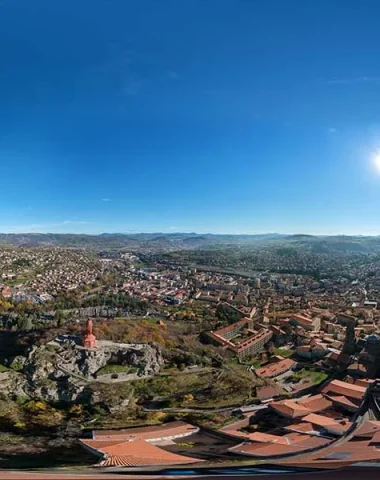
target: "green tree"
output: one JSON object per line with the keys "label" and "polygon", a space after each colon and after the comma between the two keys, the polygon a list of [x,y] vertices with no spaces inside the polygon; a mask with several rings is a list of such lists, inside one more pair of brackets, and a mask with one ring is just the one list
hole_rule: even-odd
{"label": "green tree", "polygon": [[61,327],[64,325],[65,321],[65,319],[62,311],[60,310],[56,310],[55,313],[54,318],[56,322],[57,327]]}

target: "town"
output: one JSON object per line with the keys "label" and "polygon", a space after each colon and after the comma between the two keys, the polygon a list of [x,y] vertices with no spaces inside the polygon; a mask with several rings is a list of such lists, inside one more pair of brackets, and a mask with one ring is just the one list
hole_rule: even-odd
{"label": "town", "polygon": [[[0,333],[0,393],[4,406],[0,412],[0,422],[15,443],[0,447],[15,454],[25,441],[25,432],[44,431],[47,439],[56,432],[70,428],[70,453],[87,465],[114,466],[136,466],[222,463],[247,458],[284,465],[329,465],[333,467],[358,461],[380,460],[376,445],[380,428],[380,412],[378,408],[380,351],[380,313],[377,307],[380,288],[380,271],[371,256],[354,254],[316,256],[315,264],[327,261],[330,266],[342,262],[333,275],[309,273],[309,253],[305,254],[306,273],[285,273],[287,260],[273,271],[270,261],[264,271],[255,265],[235,266],[219,264],[211,267],[177,259],[192,256],[192,251],[166,252],[141,249],[100,250],[57,247],[4,247],[0,252],[1,297],[0,306],[3,327]],[[260,262],[269,256],[267,246]],[[273,251],[278,263],[284,257]],[[300,248],[295,255],[301,259],[304,253]],[[112,398],[107,390],[111,383],[113,390]],[[214,256],[218,249],[203,254]],[[260,257],[260,249],[255,249],[255,257]],[[349,450],[347,460],[340,455]],[[77,453],[82,446],[83,457]]]}

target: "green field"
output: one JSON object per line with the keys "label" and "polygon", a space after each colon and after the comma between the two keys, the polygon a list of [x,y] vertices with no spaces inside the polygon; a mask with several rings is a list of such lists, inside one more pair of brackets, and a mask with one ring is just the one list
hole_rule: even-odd
{"label": "green field", "polygon": [[307,379],[312,381],[314,384],[320,383],[327,379],[328,375],[326,373],[322,372],[318,372],[316,371],[303,368],[303,369],[295,373],[289,378],[293,381],[299,381],[303,379]]}
{"label": "green field", "polygon": [[275,350],[275,354],[287,358],[293,355],[295,352],[294,350],[282,348],[276,348]]}

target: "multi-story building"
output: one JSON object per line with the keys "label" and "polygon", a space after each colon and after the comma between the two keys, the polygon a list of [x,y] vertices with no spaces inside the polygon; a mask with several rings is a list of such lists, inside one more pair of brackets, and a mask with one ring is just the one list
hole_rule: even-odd
{"label": "multi-story building", "polygon": [[306,330],[311,330],[313,331],[320,330],[321,326],[321,319],[318,317],[311,318],[301,315],[297,314],[293,314],[290,318],[290,324],[303,327]]}
{"label": "multi-story building", "polygon": [[266,343],[272,338],[273,332],[265,328],[261,328],[260,330],[254,330],[255,319],[250,318],[245,318],[239,321],[215,331],[206,332],[207,337],[213,343],[235,353],[240,359],[253,356],[259,353],[263,350]]}

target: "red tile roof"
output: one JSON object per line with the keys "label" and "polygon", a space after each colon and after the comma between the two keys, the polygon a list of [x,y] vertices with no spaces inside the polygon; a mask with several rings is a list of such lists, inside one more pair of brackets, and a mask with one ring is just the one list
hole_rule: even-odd
{"label": "red tile roof", "polygon": [[287,454],[292,454],[302,450],[302,447],[292,445],[274,444],[264,444],[260,446],[249,444],[244,444],[229,450],[232,452],[250,456],[266,457],[277,456]]}
{"label": "red tile roof", "polygon": [[96,450],[111,446],[118,444],[120,444],[120,440],[112,440],[114,441],[109,440],[101,441],[103,440],[81,439],[80,442],[84,445],[89,447],[92,449]]}
{"label": "red tile roof", "polygon": [[355,432],[355,437],[372,437],[373,434],[379,431],[380,431],[380,421],[365,421]]}
{"label": "red tile roof", "polygon": [[128,441],[101,447],[97,449],[100,454],[103,454],[103,460],[98,464],[104,466],[119,465],[124,466],[168,465],[173,464],[183,464],[200,462],[201,460],[168,452],[143,440],[138,440],[134,441]]}
{"label": "red tile roof", "polygon": [[307,438],[303,440],[298,442],[297,445],[298,445],[309,448],[320,447],[329,444],[332,440],[328,438],[325,437],[315,436],[306,435]]}
{"label": "red tile roof", "polygon": [[263,443],[279,443],[286,444],[288,443],[285,437],[269,434],[259,432],[255,432],[248,435],[249,439],[252,441]]}
{"label": "red tile roof", "polygon": [[295,319],[297,321],[301,324],[305,326],[309,326],[314,324],[315,320],[301,315],[295,314],[294,313],[291,317],[291,319]]}
{"label": "red tile roof", "polygon": [[374,380],[372,379],[356,379],[355,384],[356,385],[362,386],[367,388],[370,384],[374,382]]}
{"label": "red tile roof", "polygon": [[314,385],[313,381],[311,380],[306,380],[308,381],[300,382],[294,386],[293,387],[293,392],[292,390],[293,395],[297,394],[301,392],[309,389],[310,387]]}
{"label": "red tile roof", "polygon": [[370,444],[376,444],[376,445],[380,444],[380,431],[377,431],[373,436],[370,442]]}
{"label": "red tile roof", "polygon": [[322,415],[314,414],[310,414],[304,418],[304,421],[320,426],[324,426],[333,425],[338,423],[333,419]]}
{"label": "red tile roof", "polygon": [[81,439],[82,445],[103,458],[100,464],[106,466],[114,465],[129,466],[160,465],[181,464],[199,462],[201,460],[168,452],[148,442],[173,438],[179,438],[197,432],[199,428],[181,421],[160,425],[118,430],[101,430],[93,431],[93,439]]}
{"label": "red tile roof", "polygon": [[311,413],[319,412],[327,409],[332,406],[332,402],[324,397],[324,396],[320,394],[318,395],[314,395],[302,400],[286,400],[277,402],[273,402],[269,405],[278,413],[285,416],[293,418],[305,416]]}
{"label": "red tile roof", "polygon": [[283,400],[285,401],[273,402],[270,405],[271,408],[281,415],[293,418],[305,416],[311,413],[311,411],[295,401],[291,400]]}
{"label": "red tile roof", "polygon": [[301,422],[297,423],[294,423],[288,426],[284,427],[285,430],[290,431],[305,433],[308,433],[316,431],[315,430],[312,424],[307,422]]}
{"label": "red tile roof", "polygon": [[93,440],[116,440],[123,441],[144,439],[145,440],[151,440],[161,438],[186,436],[197,432],[199,428],[185,422],[179,421],[175,422],[170,422],[166,424],[157,425],[115,430],[93,430]]}
{"label": "red tile roof", "polygon": [[310,412],[314,413],[325,410],[331,407],[332,403],[331,401],[324,396],[320,394],[316,394],[318,395],[314,395],[302,400],[299,400],[298,403],[302,405],[306,408],[310,410]]}
{"label": "red tile roof", "polygon": [[249,456],[264,457],[273,457],[301,452],[308,449],[328,444],[331,440],[327,438],[305,435],[293,434],[293,437],[289,436],[285,437],[287,442],[265,443],[261,445],[253,444],[242,444],[230,449],[231,452]]}
{"label": "red tile roof", "polygon": [[[141,466],[140,459],[136,458],[132,456],[124,455],[120,455],[116,456],[110,456],[100,462],[99,466],[106,467],[117,466],[132,467]],[[146,466],[150,465],[154,466],[158,463],[153,459],[146,459],[143,465]]]}
{"label": "red tile roof", "polygon": [[311,414],[303,418],[304,421],[325,429],[330,432],[332,431],[336,432],[337,431],[343,433],[349,429],[351,425],[351,422],[347,421],[341,423],[331,418],[321,415],[315,414]]}
{"label": "red tile roof", "polygon": [[295,364],[297,363],[290,359],[285,359],[280,361],[255,370],[255,373],[260,377],[274,377],[284,373],[292,368]]}
{"label": "red tile roof", "polygon": [[366,390],[366,388],[362,386],[356,384],[352,384],[345,382],[337,380],[333,380],[326,385],[322,391],[322,393],[329,394],[342,395],[351,398],[362,399]]}
{"label": "red tile roof", "polygon": [[300,466],[307,466],[325,468],[330,468],[343,467],[343,466],[358,462],[373,461],[380,462],[380,449],[370,445],[371,441],[369,439],[364,441],[350,441],[340,445],[334,445],[328,446],[317,452],[306,454],[296,458],[291,458],[282,460],[278,463],[289,465]]}
{"label": "red tile roof", "polygon": [[331,399],[332,403],[342,406],[348,407],[350,409],[355,410],[359,408],[360,404],[359,400],[355,402],[355,399],[351,400],[344,396],[330,396],[332,397],[327,397]]}
{"label": "red tile roof", "polygon": [[274,386],[263,386],[257,388],[256,394],[259,400],[266,400],[274,397],[280,394],[278,387]]}

